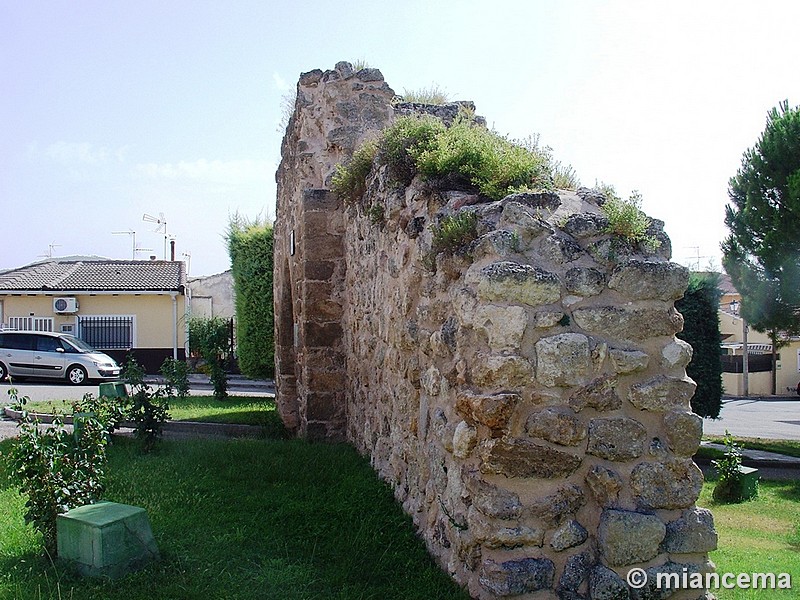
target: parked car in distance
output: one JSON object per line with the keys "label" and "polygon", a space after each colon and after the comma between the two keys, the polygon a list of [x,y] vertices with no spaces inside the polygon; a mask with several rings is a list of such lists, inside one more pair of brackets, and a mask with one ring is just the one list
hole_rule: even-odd
{"label": "parked car in distance", "polygon": [[96,350],[81,340],[71,335],[52,332],[4,331],[0,333],[0,382],[9,376],[23,378],[62,378],[74,385],[80,385],[86,383],[91,379],[109,380],[119,378],[121,368],[110,356]]}

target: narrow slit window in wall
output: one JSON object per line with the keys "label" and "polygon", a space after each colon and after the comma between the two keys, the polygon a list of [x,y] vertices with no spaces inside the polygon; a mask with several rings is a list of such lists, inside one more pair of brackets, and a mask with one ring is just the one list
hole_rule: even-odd
{"label": "narrow slit window in wall", "polygon": [[295,253],[295,233],[293,229],[290,233],[289,245],[290,247],[290,254],[292,257]]}

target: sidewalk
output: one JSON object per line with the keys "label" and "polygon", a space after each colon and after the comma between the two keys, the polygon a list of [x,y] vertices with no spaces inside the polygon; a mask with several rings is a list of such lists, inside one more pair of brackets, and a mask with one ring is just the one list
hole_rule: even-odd
{"label": "sidewalk", "polygon": [[[241,375],[228,374],[228,383],[227,387],[229,395],[255,395],[274,396],[275,392],[275,384],[273,380],[257,380],[249,379]],[[206,375],[193,373],[188,375],[190,390],[196,391],[208,391],[213,390],[213,386],[210,381],[210,377]],[[145,383],[152,385],[162,385],[166,382],[163,377],[159,375],[148,375],[145,379]]]}

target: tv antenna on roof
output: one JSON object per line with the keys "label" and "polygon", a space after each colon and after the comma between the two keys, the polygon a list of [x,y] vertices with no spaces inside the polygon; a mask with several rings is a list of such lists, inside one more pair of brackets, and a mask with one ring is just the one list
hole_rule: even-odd
{"label": "tv antenna on roof", "polygon": [[164,260],[166,260],[167,254],[167,245],[168,241],[167,226],[167,222],[163,212],[159,212],[159,216],[155,217],[145,213],[143,216],[143,221],[153,223],[157,223],[158,225],[154,231],[156,233],[164,232]]}
{"label": "tv antenna on roof", "polygon": [[55,248],[57,247],[61,247],[61,244],[57,244],[55,242],[48,244],[48,250],[46,254],[40,255],[39,254],[40,257],[51,258],[53,257],[53,253]]}
{"label": "tv antenna on roof", "polygon": [[136,260],[136,252],[151,252],[152,249],[138,247],[136,244],[136,232],[130,229],[127,231],[116,231],[111,233],[117,235],[126,234],[132,237],[132,260]]}

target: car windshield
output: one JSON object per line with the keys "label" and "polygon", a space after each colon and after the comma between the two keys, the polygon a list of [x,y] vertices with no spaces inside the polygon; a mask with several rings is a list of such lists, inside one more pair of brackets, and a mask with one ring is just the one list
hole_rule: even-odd
{"label": "car windshield", "polygon": [[93,353],[98,351],[82,340],[73,336],[69,335],[65,335],[61,337],[81,352],[88,353]]}

